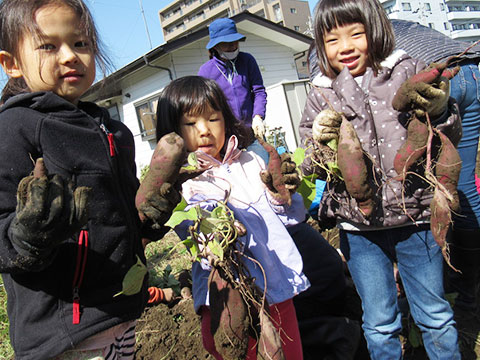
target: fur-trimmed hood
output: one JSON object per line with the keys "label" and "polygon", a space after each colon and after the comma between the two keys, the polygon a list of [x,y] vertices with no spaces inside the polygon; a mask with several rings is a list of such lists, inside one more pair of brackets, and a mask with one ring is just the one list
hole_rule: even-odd
{"label": "fur-trimmed hood", "polygon": [[[392,70],[397,64],[405,59],[410,57],[405,51],[401,50],[395,50],[394,52],[381,62],[381,68],[384,68]],[[332,79],[321,73],[320,73],[312,79],[312,84],[321,87],[331,87],[333,79]]]}

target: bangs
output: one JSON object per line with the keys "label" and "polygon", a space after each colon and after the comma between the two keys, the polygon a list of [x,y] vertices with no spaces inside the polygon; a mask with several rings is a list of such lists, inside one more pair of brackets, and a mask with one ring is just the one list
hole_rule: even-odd
{"label": "bangs", "polygon": [[[180,113],[185,114],[192,116],[198,116],[206,112],[207,110],[212,109],[216,111],[221,111],[221,108],[217,98],[216,98],[215,94],[211,93],[208,91],[195,91],[188,93],[186,93],[180,97],[179,102],[179,109]],[[206,88],[201,90],[207,90]]]}
{"label": "bangs", "polygon": [[337,27],[348,25],[354,23],[361,23],[364,25],[366,24],[366,20],[364,16],[364,10],[360,8],[360,4],[357,2],[349,2],[345,3],[339,0],[336,4],[325,9],[318,14],[317,24],[326,32],[328,32]]}

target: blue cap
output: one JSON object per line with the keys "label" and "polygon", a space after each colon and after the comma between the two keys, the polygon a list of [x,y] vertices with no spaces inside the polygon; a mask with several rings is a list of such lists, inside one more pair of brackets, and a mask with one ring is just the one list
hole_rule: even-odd
{"label": "blue cap", "polygon": [[247,37],[237,32],[237,29],[234,21],[228,18],[220,18],[213,21],[209,26],[209,30],[210,40],[206,47],[209,50],[219,43],[224,42],[231,42],[243,40]]}

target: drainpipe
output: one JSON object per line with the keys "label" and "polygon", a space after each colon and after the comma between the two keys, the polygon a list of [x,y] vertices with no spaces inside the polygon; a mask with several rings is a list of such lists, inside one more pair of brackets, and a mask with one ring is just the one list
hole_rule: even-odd
{"label": "drainpipe", "polygon": [[143,58],[146,65],[150,67],[159,69],[163,70],[168,71],[169,77],[172,82],[173,78],[172,73],[170,69],[165,67],[154,65],[150,63],[149,62],[146,55],[143,55]]}
{"label": "drainpipe", "polygon": [[[299,78],[299,73],[297,65],[297,60],[303,57],[307,52],[308,51],[304,51],[299,53],[294,54],[294,60],[297,73],[297,78]],[[299,56],[296,56],[297,55]],[[308,72],[308,69],[307,70]]]}

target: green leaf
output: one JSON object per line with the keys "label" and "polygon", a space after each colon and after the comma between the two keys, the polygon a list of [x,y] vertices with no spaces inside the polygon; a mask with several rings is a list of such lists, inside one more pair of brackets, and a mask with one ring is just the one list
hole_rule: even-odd
{"label": "green leaf", "polygon": [[167,222],[164,224],[167,226],[174,228],[181,223],[186,220],[196,221],[198,218],[198,214],[195,208],[192,208],[187,211],[177,211],[173,212],[171,216]]}
{"label": "green leaf", "polygon": [[188,205],[185,199],[184,197],[183,199],[183,195],[181,199],[181,200],[174,209],[173,212],[178,211],[183,211],[187,206]]}
{"label": "green leaf", "polygon": [[312,174],[313,175],[304,176],[302,179],[297,191],[302,197],[303,198],[304,206],[308,209],[309,209],[315,197],[315,187],[316,189],[315,183],[316,175]]}
{"label": "green leaf", "polygon": [[113,296],[115,297],[123,294],[127,296],[133,295],[139,293],[142,287],[143,282],[144,278],[147,273],[147,267],[145,266],[137,254],[137,262],[129,269],[124,278],[122,284],[122,291],[121,291]]}
{"label": "green leaf", "polygon": [[305,149],[298,147],[294,152],[292,158],[296,165],[299,166],[304,162],[305,158]]}
{"label": "green leaf", "polygon": [[214,241],[212,241],[208,243],[208,247],[213,254],[217,256],[218,256],[222,261],[224,257],[224,253],[223,250],[221,246],[218,242]]}
{"label": "green leaf", "polygon": [[188,164],[196,168],[198,167],[198,160],[196,154],[194,152],[190,152],[188,155],[187,160]]}
{"label": "green leaf", "polygon": [[337,151],[338,149],[338,138],[335,138],[328,141],[326,145],[332,149],[332,150]]}
{"label": "green leaf", "polygon": [[201,220],[199,231],[204,234],[210,234],[216,232],[222,225],[225,221],[225,219],[221,219],[210,217],[211,218],[206,218]]}

